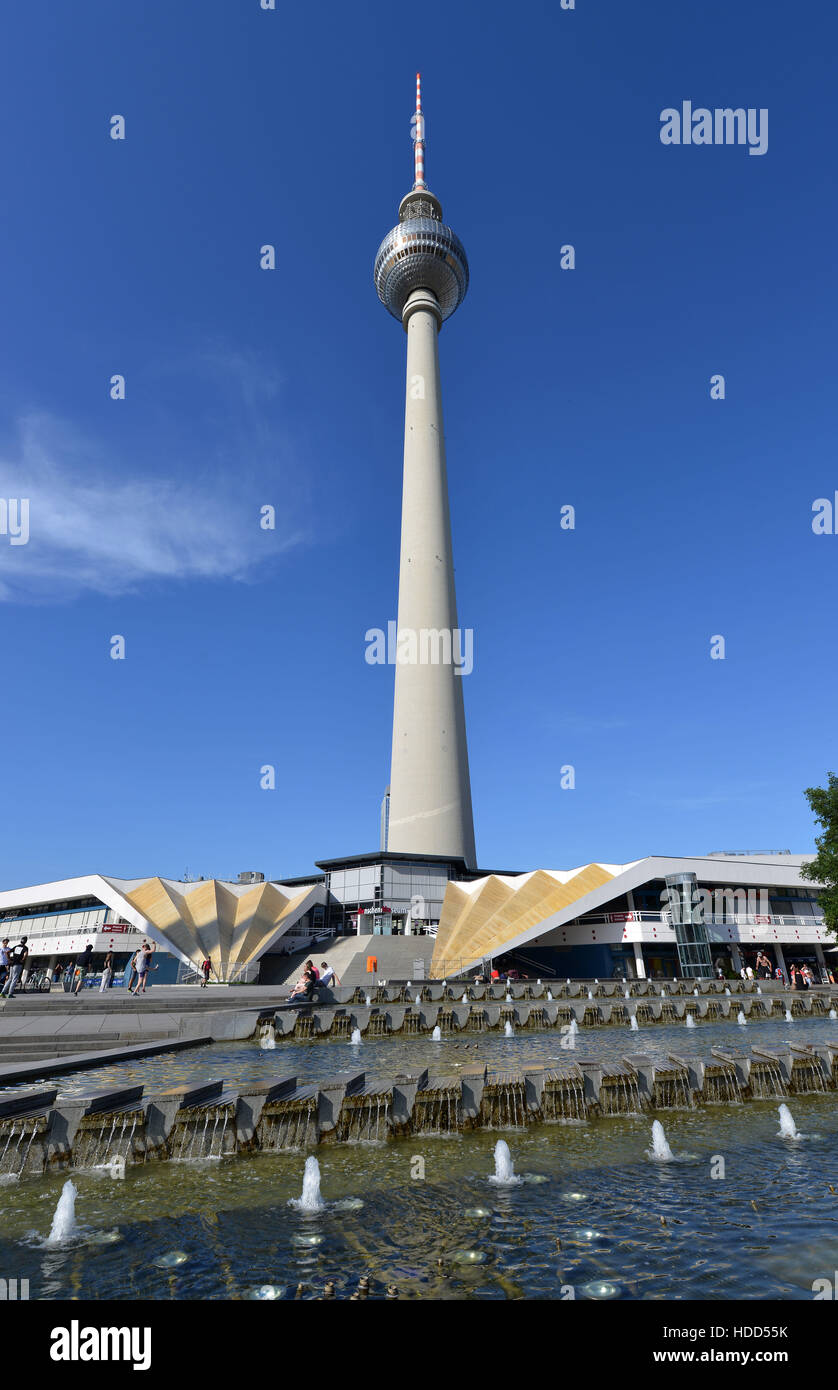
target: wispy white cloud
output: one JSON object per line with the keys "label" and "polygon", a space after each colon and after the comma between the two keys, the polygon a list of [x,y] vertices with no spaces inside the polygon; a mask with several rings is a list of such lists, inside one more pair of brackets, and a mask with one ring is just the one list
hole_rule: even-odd
{"label": "wispy white cloud", "polygon": [[[72,426],[45,415],[30,415],[19,422],[19,440],[13,448],[0,452],[0,498],[29,498],[29,542],[12,546],[0,535],[0,601],[70,599],[84,592],[125,593],[148,582],[190,579],[253,579],[279,555],[307,539],[305,522],[298,516],[291,526],[277,495],[259,496],[269,490],[217,461],[213,474],[203,468],[199,479],[160,477],[160,460],[150,461],[159,473],[137,468],[131,477],[120,461],[107,458],[102,447],[80,438]],[[277,507],[276,530],[261,530],[259,507],[266,502]]]}

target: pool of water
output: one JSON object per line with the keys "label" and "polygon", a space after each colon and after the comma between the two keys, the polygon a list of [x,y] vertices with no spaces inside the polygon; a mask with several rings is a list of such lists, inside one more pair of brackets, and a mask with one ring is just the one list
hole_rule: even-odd
{"label": "pool of water", "polygon": [[574,1049],[561,1045],[571,1040],[554,1028],[543,1032],[520,1031],[509,1039],[498,1033],[454,1035],[436,1043],[424,1035],[371,1039],[356,1046],[348,1041],[278,1041],[275,1049],[263,1049],[256,1043],[217,1044],[94,1068],[58,1077],[29,1080],[3,1090],[31,1089],[41,1085],[55,1085],[63,1096],[125,1084],[144,1083],[147,1091],[208,1079],[222,1079],[236,1085],[282,1075],[296,1075],[300,1083],[322,1081],[341,1072],[363,1070],[370,1081],[391,1079],[397,1072],[414,1073],[426,1067],[431,1075],[454,1074],[464,1066],[487,1065],[491,1070],[541,1065],[556,1059],[615,1060],[637,1052],[707,1056],[714,1045],[747,1051],[755,1046],[838,1042],[838,1022],[820,1018],[785,1022],[781,1020],[756,1021],[745,1026],[729,1022],[706,1022],[689,1029],[685,1024],[641,1026],[636,1032],[625,1026],[579,1028]]}
{"label": "pool of water", "polygon": [[102,1173],[76,1172],[78,1235],[57,1249],[44,1245],[66,1174],[3,1186],[2,1266],[29,1280],[31,1299],[247,1299],[264,1286],[283,1297],[314,1297],[330,1278],[343,1298],[367,1275],[374,1298],[394,1282],[402,1297],[444,1299],[811,1299],[813,1281],[838,1269],[838,1108],[833,1095],[795,1098],[790,1105],[802,1138],[781,1138],[776,1101],[667,1114],[664,1127],[675,1161],[663,1163],[650,1158],[651,1119],[639,1116],[509,1131],[505,1134],[521,1184],[502,1188],[490,1182],[497,1134],[475,1133],[454,1137],[319,1148],[324,1211],[307,1215],[288,1204],[301,1193],[304,1158],[299,1154],[266,1154],[192,1163],[167,1162],[129,1168],[123,1181]]}
{"label": "pool of water", "polygon": [[[402,1297],[441,1299],[811,1299],[813,1281],[838,1269],[838,1094],[832,1092],[789,1101],[801,1138],[780,1136],[777,1100],[662,1114],[674,1162],[651,1158],[651,1117],[638,1115],[505,1131],[520,1183],[506,1188],[490,1182],[497,1131],[318,1147],[325,1210],[309,1215],[288,1204],[301,1193],[304,1154],[260,1153],[224,1159],[130,1165],[121,1179],[105,1171],[76,1171],[78,1234],[55,1249],[45,1243],[67,1174],[3,1182],[2,1265],[29,1280],[31,1299],[222,1299],[315,1296],[333,1279],[338,1299],[348,1296],[366,1274],[373,1298],[395,1283]],[[347,1070],[365,1070],[370,1080],[427,1067],[432,1074],[450,1074],[476,1062],[495,1069],[536,1065],[557,1058],[613,1059],[638,1051],[708,1054],[711,1047],[833,1041],[838,1024],[817,1020],[718,1023],[579,1030],[575,1049],[562,1048],[558,1032],[459,1036],[436,1043],[424,1036],[351,1042],[297,1041],[264,1051],[256,1044],[222,1044],[79,1072],[53,1081],[65,1095],[135,1081],[151,1090],[209,1077],[236,1084],[289,1073],[313,1082]]]}

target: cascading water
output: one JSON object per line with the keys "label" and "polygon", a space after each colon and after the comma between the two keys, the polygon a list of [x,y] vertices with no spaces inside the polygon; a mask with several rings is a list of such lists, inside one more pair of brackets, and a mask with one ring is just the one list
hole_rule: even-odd
{"label": "cascading water", "polygon": [[786,1008],[784,1017],[786,1023],[793,1023],[794,1019],[792,1014],[790,1010]]}
{"label": "cascading water", "polygon": [[838,1018],[838,1014],[834,1008],[830,1008],[828,1016],[830,1020],[834,1021]]}
{"label": "cascading water", "polygon": [[468,995],[464,992],[461,999],[461,1003],[466,1004],[469,1002],[468,999]]}
{"label": "cascading water", "polygon": [[53,1218],[51,1230],[46,1242],[49,1245],[59,1245],[72,1239],[77,1234],[78,1229],[75,1217],[75,1205],[77,1190],[72,1180],[67,1180],[64,1185]]}
{"label": "cascading water", "polygon": [[273,1023],[270,1020],[262,1025],[259,1041],[260,1048],[263,1050],[274,1050],[276,1047],[276,1041]]}
{"label": "cascading water", "polygon": [[[547,996],[547,1001],[553,1001],[553,996],[552,992],[548,987]],[[831,1017],[835,1017],[835,1012],[836,1011],[832,1010],[830,1016]]]}
{"label": "cascading water", "polygon": [[514,1030],[511,1022],[507,1020],[504,1025],[504,1037],[510,1038],[514,1036]]}
{"label": "cascading water", "polygon": [[696,1028],[695,1020],[692,1014],[688,1013],[685,1018],[685,1026],[688,1028]]}
{"label": "cascading water", "polygon": [[362,1036],[359,1029],[355,1028],[352,1032],[350,1041],[352,1045],[360,1045],[362,1042]]}
{"label": "cascading water", "polygon": [[793,1118],[788,1108],[785,1104],[781,1104],[778,1110],[780,1122],[780,1128],[779,1133],[781,1137],[796,1140],[802,1138],[797,1129]]}
{"label": "cascading water", "polygon": [[442,1039],[442,1035],[440,1026],[436,1025],[433,1030],[431,1036],[432,1041],[436,1042],[440,1042]]}
{"label": "cascading water", "polygon": [[631,1031],[638,1031],[639,1026],[636,1015],[633,1014],[630,1019],[630,1027]]}
{"label": "cascading water", "polygon": [[320,1170],[318,1160],[313,1156],[309,1156],[305,1163],[302,1192],[300,1198],[290,1199],[289,1204],[301,1211],[312,1212],[323,1210],[325,1206],[320,1190]]}
{"label": "cascading water", "polygon": [[652,1149],[648,1152],[654,1160],[664,1162],[673,1161],[674,1157],[665,1135],[664,1129],[660,1121],[654,1120],[652,1128]]}
{"label": "cascading water", "polygon": [[742,1025],[747,1025],[747,1020],[742,1010],[739,1010],[737,1014],[737,1024]]}

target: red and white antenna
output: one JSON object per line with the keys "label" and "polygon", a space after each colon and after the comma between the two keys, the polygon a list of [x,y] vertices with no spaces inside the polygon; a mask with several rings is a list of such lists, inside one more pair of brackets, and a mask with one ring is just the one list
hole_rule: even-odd
{"label": "red and white antenna", "polygon": [[414,159],[415,175],[413,189],[425,189],[424,166],[425,139],[424,122],[421,103],[421,75],[417,72],[416,79],[416,109],[411,121],[411,136],[414,143]]}

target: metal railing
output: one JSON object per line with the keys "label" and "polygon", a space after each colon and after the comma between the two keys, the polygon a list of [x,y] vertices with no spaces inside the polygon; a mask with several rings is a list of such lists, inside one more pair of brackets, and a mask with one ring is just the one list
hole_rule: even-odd
{"label": "metal railing", "polygon": [[[705,925],[724,925],[809,926],[820,927],[824,925],[824,916],[736,913],[732,914],[705,914],[702,920]],[[622,925],[645,922],[673,926],[670,911],[633,911],[606,913],[586,916],[565,925],[571,926]]]}

